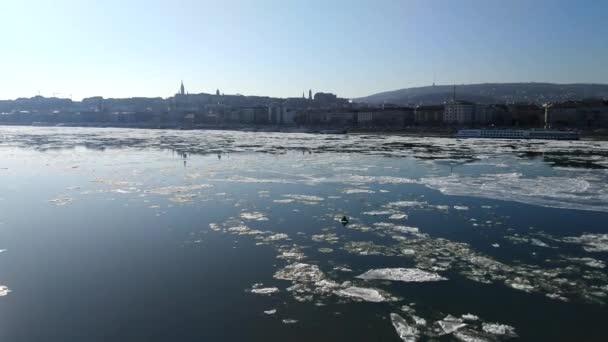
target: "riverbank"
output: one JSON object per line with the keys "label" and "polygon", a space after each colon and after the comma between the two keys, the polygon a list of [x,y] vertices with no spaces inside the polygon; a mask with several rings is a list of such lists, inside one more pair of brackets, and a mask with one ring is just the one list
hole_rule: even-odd
{"label": "riverbank", "polygon": [[[377,134],[398,135],[416,137],[440,137],[449,138],[454,137],[459,128],[451,127],[408,127],[395,129],[385,128],[357,128],[335,129],[324,127],[296,126],[275,126],[259,125],[255,126],[247,125],[191,125],[187,126],[167,124],[157,124],[139,123],[135,124],[127,123],[115,123],[93,124],[71,123],[60,124],[46,123],[23,124],[15,123],[2,123],[0,126],[20,126],[43,127],[80,127],[103,128],[155,129],[190,130],[221,130],[255,132],[309,133],[314,134]],[[608,140],[608,129],[597,129],[595,130],[577,130],[582,140],[593,140],[604,141]]]}

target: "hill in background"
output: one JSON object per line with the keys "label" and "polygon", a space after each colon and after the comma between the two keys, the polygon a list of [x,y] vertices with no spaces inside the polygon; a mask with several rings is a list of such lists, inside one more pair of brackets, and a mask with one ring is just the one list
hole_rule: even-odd
{"label": "hill in background", "polygon": [[[540,103],[561,102],[591,98],[601,98],[608,99],[608,84],[564,84],[542,83],[485,83],[480,84],[456,85],[456,99],[485,104],[512,103]],[[400,89],[376,94],[365,97],[354,99],[355,102],[374,104],[386,103],[404,105],[440,104],[452,99],[453,85],[430,86]]]}

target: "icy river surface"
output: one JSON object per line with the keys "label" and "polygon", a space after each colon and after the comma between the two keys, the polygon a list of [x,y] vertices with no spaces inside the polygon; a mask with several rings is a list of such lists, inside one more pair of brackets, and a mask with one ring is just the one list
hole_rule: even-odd
{"label": "icy river surface", "polygon": [[381,135],[321,135],[288,133],[13,127],[0,127],[0,341],[530,341],[607,341],[608,301],[608,142],[562,141],[467,140]]}

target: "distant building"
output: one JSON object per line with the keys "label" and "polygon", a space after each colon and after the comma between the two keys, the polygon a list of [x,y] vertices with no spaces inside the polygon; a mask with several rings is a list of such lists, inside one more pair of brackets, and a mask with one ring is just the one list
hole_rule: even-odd
{"label": "distant building", "polygon": [[419,125],[434,126],[438,126],[443,123],[444,107],[443,105],[423,105],[415,108],[414,115],[414,122]]}
{"label": "distant building", "polygon": [[444,109],[443,119],[444,123],[454,125],[470,125],[473,121],[475,110],[475,104],[471,102],[465,101],[451,101],[445,104]]}

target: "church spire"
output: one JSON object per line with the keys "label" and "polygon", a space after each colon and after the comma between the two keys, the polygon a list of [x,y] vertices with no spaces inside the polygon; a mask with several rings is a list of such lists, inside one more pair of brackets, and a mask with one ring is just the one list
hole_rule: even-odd
{"label": "church spire", "polygon": [[181,95],[185,95],[185,88],[183,83],[183,79],[181,82],[180,90],[179,94]]}
{"label": "church spire", "polygon": [[313,101],[311,100],[313,99],[312,96],[312,91],[313,90],[309,89],[309,100]]}

